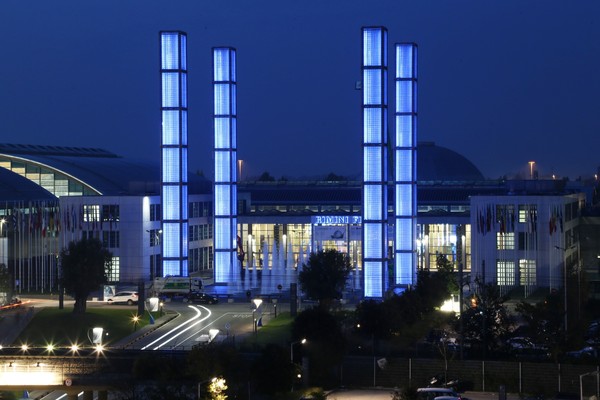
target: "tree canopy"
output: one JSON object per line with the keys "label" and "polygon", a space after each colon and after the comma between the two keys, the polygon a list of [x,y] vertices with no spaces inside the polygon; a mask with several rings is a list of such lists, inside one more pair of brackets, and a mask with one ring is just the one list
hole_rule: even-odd
{"label": "tree canopy", "polygon": [[333,300],[341,297],[351,270],[349,256],[334,249],[327,249],[311,253],[307,263],[303,265],[302,269],[298,276],[298,280],[301,290],[306,294],[309,299],[319,300],[319,306],[325,309],[329,308]]}
{"label": "tree canopy", "polygon": [[109,274],[111,269],[112,253],[107,249],[103,247],[99,239],[93,238],[70,242],[67,248],[63,249],[60,254],[61,264],[61,272],[60,281],[66,293],[72,296],[75,301],[73,313],[85,313],[86,309],[86,302],[87,298],[92,291],[99,289],[101,285],[107,283]]}

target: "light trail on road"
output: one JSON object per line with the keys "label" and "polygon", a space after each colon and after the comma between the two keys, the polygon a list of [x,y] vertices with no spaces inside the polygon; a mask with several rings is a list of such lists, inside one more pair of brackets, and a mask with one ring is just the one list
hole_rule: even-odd
{"label": "light trail on road", "polygon": [[[158,350],[162,347],[166,345],[190,329],[209,318],[212,313],[209,309],[203,306],[192,306],[187,306],[198,313],[193,317],[189,319],[177,326],[147,345],[141,348],[141,350],[146,350],[157,343],[160,342],[157,346],[150,350]],[[202,311],[197,307],[200,307],[206,311],[207,315],[202,318]],[[191,324],[184,329],[183,327],[189,324]]]}
{"label": "light trail on road", "polygon": [[[238,312],[227,312],[209,323],[203,328],[207,328],[214,324],[221,319],[227,316],[232,315],[240,315],[240,313]],[[191,339],[199,333],[200,332],[195,332],[187,337],[183,339],[183,340],[176,344],[176,346],[178,346],[182,344]],[[248,316],[252,315],[249,312]]]}

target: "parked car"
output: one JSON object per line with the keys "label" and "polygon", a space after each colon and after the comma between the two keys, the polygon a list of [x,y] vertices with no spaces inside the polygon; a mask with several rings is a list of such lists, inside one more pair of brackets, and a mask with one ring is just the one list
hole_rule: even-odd
{"label": "parked car", "polygon": [[[425,388],[417,388],[417,396],[418,400],[433,400],[439,397],[450,397],[455,399],[453,400],[463,400],[459,394],[451,388],[437,387],[429,387]],[[449,398],[444,400],[450,400]]]}
{"label": "parked car", "polygon": [[132,305],[137,304],[138,300],[138,292],[132,291],[121,291],[112,296],[111,296],[106,300],[108,304],[123,304]]}
{"label": "parked car", "polygon": [[578,350],[577,350],[566,352],[566,356],[572,358],[580,359],[587,358],[598,358],[600,354],[597,348],[591,346],[587,346],[583,348]]}
{"label": "parked car", "polygon": [[192,292],[190,293],[184,297],[183,301],[186,302],[198,303],[207,304],[214,304],[218,303],[218,299],[216,296],[203,292]]}

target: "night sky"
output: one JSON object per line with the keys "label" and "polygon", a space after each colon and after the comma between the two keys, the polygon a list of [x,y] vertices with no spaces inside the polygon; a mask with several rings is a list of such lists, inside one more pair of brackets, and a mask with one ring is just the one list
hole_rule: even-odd
{"label": "night sky", "polygon": [[[238,159],[244,159],[244,178],[268,171],[272,176],[302,177],[328,174],[359,176],[361,172],[361,92],[355,89],[355,82],[361,79],[361,26],[384,25],[388,30],[391,56],[394,42],[416,42],[419,47],[419,141],[432,141],[466,156],[489,178],[528,173],[528,161],[535,160],[541,177],[551,176],[575,178],[592,176],[600,165],[600,0],[515,0],[489,1],[473,0],[308,0],[304,1],[240,0],[199,1],[118,0],[92,1],[2,0],[0,7],[0,142],[104,148],[132,159],[160,159],[159,30],[182,30],[188,33],[189,168],[212,179],[212,46],[234,46],[238,53]],[[393,60],[390,55],[390,79],[393,84]]]}

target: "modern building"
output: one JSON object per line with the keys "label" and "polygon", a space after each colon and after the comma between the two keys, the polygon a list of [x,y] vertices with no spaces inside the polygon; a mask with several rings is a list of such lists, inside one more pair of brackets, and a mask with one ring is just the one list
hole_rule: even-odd
{"label": "modern building", "polygon": [[[161,276],[161,245],[160,166],[127,160],[105,150],[46,146],[0,145],[0,183],[3,189],[0,210],[0,257],[13,275],[19,291],[53,292],[57,287],[58,255],[70,240],[91,236],[100,238],[115,256],[112,283],[131,284]],[[564,266],[580,265],[589,281],[599,282],[597,259],[592,259],[599,243],[597,218],[580,216],[592,197],[580,187],[571,188],[565,181],[486,181],[474,165],[456,152],[426,142],[418,144],[417,249],[417,268],[435,270],[437,257],[444,256],[456,265],[461,261],[466,274],[496,283],[506,291],[520,288],[527,294],[540,287],[559,288],[564,286]],[[268,292],[295,281],[297,273],[310,252],[317,249],[334,248],[349,254],[354,270],[350,287],[362,294],[362,213],[360,180],[320,181],[306,182],[268,182],[248,181],[238,182],[237,229],[244,251],[243,272],[237,282],[229,282],[228,290],[239,291],[249,287]],[[211,277],[214,273],[213,183],[196,175],[188,175],[190,198],[187,205],[189,219],[189,275]],[[389,238],[393,238],[394,218],[393,207],[388,207]],[[387,240],[389,254],[393,254],[393,240]],[[387,267],[393,277],[393,258]]]}

